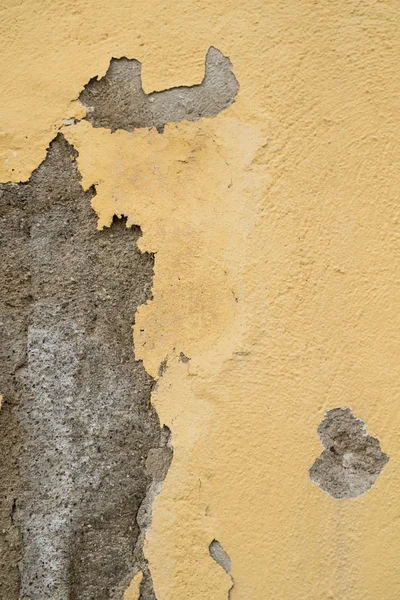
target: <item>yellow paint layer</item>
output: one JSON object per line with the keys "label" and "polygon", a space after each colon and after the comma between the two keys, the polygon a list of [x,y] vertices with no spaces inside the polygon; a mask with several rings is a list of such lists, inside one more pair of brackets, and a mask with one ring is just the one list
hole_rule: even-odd
{"label": "yellow paint layer", "polygon": [[140,592],[140,585],[143,577],[143,573],[142,572],[138,572],[134,577],[131,582],[124,594],[123,600],[139,600]]}
{"label": "yellow paint layer", "polygon": [[[83,187],[97,186],[93,206],[99,216],[99,226],[107,226],[116,212],[142,227],[141,249],[156,253],[153,300],[139,310],[134,333],[136,353],[154,377],[165,358],[169,365],[152,398],[162,422],[171,427],[174,458],[161,494],[155,499],[152,526],[145,545],[158,600],[226,600],[232,579],[209,557],[208,546],[216,538],[231,558],[234,585],[230,600],[326,600],[398,600],[400,593],[398,546],[400,538],[398,411],[399,243],[400,76],[398,71],[400,6],[395,2],[343,0],[286,2],[255,0],[243,2],[122,2],[116,7],[99,0],[92,3],[15,3],[5,11],[9,40],[26,39],[23,46],[3,49],[6,142],[1,146],[9,161],[2,164],[4,178],[25,178],[44,155],[46,145],[89,77],[105,72],[110,57],[124,55],[142,59],[146,91],[200,81],[205,52],[211,44],[230,56],[241,91],[234,106],[214,119],[167,126],[163,135],[147,130],[111,133],[82,123],[63,131],[77,149]],[[356,501],[335,501],[310,482],[307,470],[322,450],[315,430],[327,409],[350,405],[391,458],[373,489]],[[187,364],[179,361],[180,351],[191,359]]]}

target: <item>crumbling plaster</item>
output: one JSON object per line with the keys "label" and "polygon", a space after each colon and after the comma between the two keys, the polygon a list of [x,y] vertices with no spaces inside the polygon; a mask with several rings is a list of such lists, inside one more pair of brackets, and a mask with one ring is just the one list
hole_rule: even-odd
{"label": "crumbling plaster", "polygon": [[[93,128],[86,121],[62,129],[74,146],[85,189],[95,184],[98,195],[92,200],[101,225],[108,225],[114,212],[142,228],[141,251],[155,252],[153,300],[139,309],[134,330],[136,358],[143,359],[146,371],[155,378],[163,360],[168,366],[151,397],[161,421],[171,429],[174,458],[161,494],[156,498],[146,548],[158,600],[225,599],[233,581],[209,555],[210,542],[217,539],[231,560],[234,585],[230,599],[397,600],[400,591],[398,541],[400,536],[398,459],[399,6],[391,1],[122,2],[118,6],[96,0],[92,4],[33,0],[3,8],[2,58],[3,120],[0,128],[2,181],[24,181],[44,158],[48,144],[64,120],[85,114],[74,99],[96,73],[100,78],[106,71],[111,57],[126,56],[142,61],[145,92],[201,83],[205,51],[213,45],[229,56],[241,87],[235,105],[214,119],[167,125],[163,135],[154,130],[113,133]],[[309,481],[308,468],[321,450],[316,430],[326,410],[350,405],[391,459],[375,486],[359,500],[339,501],[323,493]]]}

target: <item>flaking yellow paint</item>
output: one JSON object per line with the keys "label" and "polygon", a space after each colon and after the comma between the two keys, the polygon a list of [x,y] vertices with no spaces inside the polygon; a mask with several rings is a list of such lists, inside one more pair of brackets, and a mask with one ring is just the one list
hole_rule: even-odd
{"label": "flaking yellow paint", "polygon": [[124,594],[124,596],[123,600],[139,600],[140,592],[140,585],[143,577],[143,573],[142,572],[138,572],[134,577],[131,582]]}
{"label": "flaking yellow paint", "polygon": [[[99,216],[99,226],[108,225],[114,212],[143,227],[140,249],[156,253],[153,300],[139,310],[134,331],[136,354],[155,378],[162,360],[169,365],[152,397],[162,423],[171,427],[174,458],[161,494],[157,497],[145,547],[158,600],[215,600],[227,598],[231,579],[209,556],[208,546],[215,537],[221,543],[232,562],[231,600],[303,600],[397,600],[400,595],[398,548],[400,538],[398,414],[399,240],[400,79],[398,71],[400,6],[396,2],[343,0],[286,2],[257,0],[216,2],[121,2],[116,6],[103,1],[46,3],[32,0],[3,6],[2,79],[4,105],[0,159],[3,180],[27,179],[64,119],[82,113],[73,101],[90,77],[104,74],[111,57],[124,55],[142,60],[145,91],[201,81],[206,48],[213,45],[229,56],[241,88],[234,106],[214,119],[168,125],[163,135],[148,130],[110,133],[82,122],[62,132],[77,149],[83,187],[97,186],[93,206]],[[335,501],[310,482],[307,469],[322,450],[315,431],[326,409],[350,405],[391,458],[374,488],[359,500]],[[180,352],[191,358],[187,364],[179,361]]]}

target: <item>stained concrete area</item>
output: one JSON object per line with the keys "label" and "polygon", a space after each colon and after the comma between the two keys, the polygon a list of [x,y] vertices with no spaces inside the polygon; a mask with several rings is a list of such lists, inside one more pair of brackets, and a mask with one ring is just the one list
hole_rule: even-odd
{"label": "stained concrete area", "polygon": [[[134,356],[132,328],[136,308],[151,298],[154,256],[138,251],[139,227],[127,228],[124,220],[116,220],[108,230],[96,231],[96,216],[89,203],[94,192],[83,192],[73,150],[60,134],[52,143],[45,160],[27,183],[0,185],[0,213],[2,260],[0,279],[1,304],[0,391],[4,397],[0,415],[0,558],[0,597],[9,600],[97,600],[120,599],[135,571],[144,570],[141,600],[153,600],[151,579],[142,551],[143,534],[136,519],[140,508],[149,514],[148,504],[160,486],[171,459],[168,432],[162,430],[149,399],[154,382]],[[145,467],[148,460],[161,464]],[[143,528],[149,523],[141,517]]]}
{"label": "stained concrete area", "polygon": [[321,489],[337,499],[348,499],[360,497],[373,486],[381,472],[389,460],[388,456],[381,451],[379,440],[367,434],[365,424],[361,419],[354,416],[350,408],[343,407],[330,410],[325,416],[318,428],[318,434],[324,449],[320,457],[316,459],[309,471],[311,480],[318,485]]}
{"label": "stained concrete area", "polygon": [[178,87],[146,95],[142,88],[140,62],[128,58],[112,59],[106,75],[100,79],[94,78],[85,87],[79,98],[80,102],[87,108],[87,120],[95,127],[109,128],[113,131],[120,129],[131,131],[137,128],[157,128],[161,133],[166,123],[184,121],[196,121],[204,117],[214,117],[233,104],[239,89],[239,85],[232,71],[232,66],[228,58],[212,46],[207,53],[205,64],[205,75],[201,84],[189,87]]}

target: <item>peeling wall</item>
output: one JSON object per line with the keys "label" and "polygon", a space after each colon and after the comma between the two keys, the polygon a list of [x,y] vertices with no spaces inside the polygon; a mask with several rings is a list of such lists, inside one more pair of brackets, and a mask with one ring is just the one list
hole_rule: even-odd
{"label": "peeling wall", "polygon": [[[50,560],[55,579],[48,597],[158,600],[279,599],[397,600],[400,593],[398,546],[400,536],[398,415],[399,159],[399,5],[388,1],[240,2],[131,3],[26,1],[3,7],[1,45],[2,122],[0,139],[2,283],[1,411],[0,599],[43,600],[43,587],[31,575],[39,563],[28,516],[60,545]],[[79,498],[69,524],[59,519],[70,507],[48,502],[60,471],[73,478],[75,468],[79,486],[62,485],[68,500]],[[123,452],[117,435],[108,436],[106,458],[99,460],[90,444],[115,425],[124,434],[138,425],[137,436],[124,438]],[[119,512],[107,486],[89,490],[91,479],[103,480],[107,465],[130,510]],[[59,434],[65,446],[41,483],[43,457],[49,457]],[[105,291],[100,303],[100,331],[89,320],[98,287]],[[92,537],[78,517],[90,506],[95,525]],[[91,364],[95,392],[79,384]],[[132,84],[120,91],[128,77],[113,70],[122,64],[131,68]],[[101,111],[98,102],[117,81],[118,95],[109,94]],[[37,184],[52,161],[56,161],[44,187]],[[70,542],[71,532],[80,531],[82,544]],[[106,530],[95,520],[108,513]],[[150,107],[152,97],[162,104],[154,113]],[[57,147],[66,151],[57,168]],[[208,72],[206,58],[217,61]],[[51,360],[62,364],[51,373]],[[89,467],[78,463],[87,455]]]}

